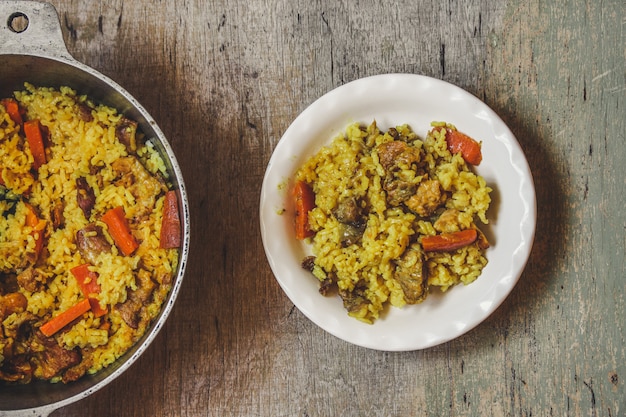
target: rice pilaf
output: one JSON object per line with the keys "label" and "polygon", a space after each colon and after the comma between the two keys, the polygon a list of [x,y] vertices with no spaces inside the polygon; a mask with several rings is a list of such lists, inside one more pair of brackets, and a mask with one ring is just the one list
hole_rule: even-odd
{"label": "rice pilaf", "polygon": [[[174,193],[164,162],[147,137],[143,137],[136,122],[128,119],[114,109],[94,102],[66,87],[56,89],[26,84],[24,90],[1,102],[0,109],[0,381],[27,383],[34,379],[69,382],[110,365],[138,340],[161,310],[161,306],[171,288],[178,261],[178,248],[161,245],[166,199]],[[42,137],[40,151],[28,136],[28,124],[38,120]],[[127,249],[119,243],[124,229],[128,232],[123,239],[132,246]],[[60,320],[70,312],[77,313],[64,324]],[[10,105],[18,105],[19,113],[10,110]],[[86,311],[77,311],[78,306],[85,306]]]}
{"label": "rice pilaf", "polygon": [[[485,251],[489,244],[485,236],[477,227],[476,220],[486,225],[491,189],[482,177],[474,173],[462,154],[450,152],[448,136],[458,132],[453,125],[442,122],[432,122],[432,128],[422,140],[408,125],[401,125],[382,133],[375,121],[367,127],[354,123],[300,167],[294,178],[294,184],[310,190],[314,203],[309,208],[296,207],[296,217],[302,216],[310,233],[298,237],[312,241],[312,255],[303,261],[303,266],[319,279],[321,294],[339,294],[349,315],[367,323],[373,323],[389,305],[396,307],[422,302],[434,287],[444,291],[460,283],[469,284],[478,278],[487,262]],[[459,247],[435,246],[425,248],[425,238],[435,242],[444,238],[456,239],[469,233],[473,237]]]}

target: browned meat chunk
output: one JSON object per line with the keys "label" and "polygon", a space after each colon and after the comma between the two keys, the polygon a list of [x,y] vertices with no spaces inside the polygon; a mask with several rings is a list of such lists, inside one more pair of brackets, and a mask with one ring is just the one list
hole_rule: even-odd
{"label": "browned meat chunk", "polygon": [[405,151],[408,146],[405,142],[399,141],[393,141],[389,142],[383,143],[378,146],[378,152],[379,160],[384,169],[388,169],[395,164],[395,160],[401,153]]}
{"label": "browned meat chunk", "polygon": [[26,297],[22,294],[18,292],[10,293],[0,297],[0,323],[8,316],[14,313],[21,312],[25,310],[28,304]]}
{"label": "browned meat chunk", "polygon": [[59,229],[64,227],[65,223],[64,212],[64,204],[62,200],[59,200],[53,207],[51,212],[51,216],[53,228],[55,230]]}
{"label": "browned meat chunk", "polygon": [[315,256],[308,256],[303,259],[303,260],[301,264],[302,268],[312,273],[315,265]]}
{"label": "browned meat chunk", "polygon": [[365,295],[365,290],[367,289],[367,285],[364,284],[360,286],[357,286],[351,291],[339,289],[339,294],[342,299],[344,308],[350,313],[357,313],[367,308],[370,302]]}
{"label": "browned meat chunk", "polygon": [[[86,360],[84,354],[81,362],[74,366],[69,368],[63,373],[62,380],[65,383],[72,382],[77,380],[83,376],[89,369],[93,365],[93,360]],[[89,348],[85,348],[82,352],[89,352]]]}
{"label": "browned meat chunk", "polygon": [[327,296],[337,290],[337,278],[336,274],[331,272],[326,277],[320,284],[319,293],[324,296]]}
{"label": "browned meat chunk", "polygon": [[15,315],[9,323],[3,323],[3,329],[5,337],[15,340],[22,338],[25,335],[29,334],[30,329],[30,325],[38,319],[31,313],[27,311],[16,311]]}
{"label": "browned meat chunk", "polygon": [[93,121],[92,109],[87,104],[78,102],[80,103],[77,103],[78,114],[79,118],[85,122],[89,122]]}
{"label": "browned meat chunk", "polygon": [[381,144],[377,147],[380,162],[387,174],[383,182],[383,187],[387,196],[387,202],[392,206],[399,206],[405,203],[410,199],[419,191],[417,185],[407,180],[401,175],[402,171],[406,169],[417,170],[415,166],[411,167],[414,163],[418,163],[421,158],[421,151],[417,148],[410,146],[405,142],[397,140]]}
{"label": "browned meat chunk", "polygon": [[76,243],[81,256],[91,264],[96,264],[97,256],[102,253],[111,251],[111,245],[106,239],[103,231],[101,227],[95,224],[90,224],[79,230],[76,234]]}
{"label": "browned meat chunk", "polygon": [[394,272],[394,277],[401,287],[403,291],[405,301],[409,304],[415,304],[423,301],[427,294],[427,287],[426,270],[421,251],[418,249],[408,248],[402,256],[396,263],[396,268]]}
{"label": "browned meat chunk", "polygon": [[[332,291],[338,289],[336,284],[337,280],[336,274],[332,273],[327,274],[325,279],[321,281],[319,289],[319,293],[325,296],[329,295]],[[313,272],[315,265],[315,256],[308,256],[304,258],[301,264],[302,268],[310,272]]]}
{"label": "browned meat chunk", "polygon": [[116,129],[116,136],[119,141],[124,144],[128,153],[135,153],[137,148],[136,142],[137,122],[130,120],[126,118],[122,118],[119,124]]}
{"label": "browned meat chunk", "polygon": [[394,140],[399,140],[400,138],[400,134],[395,127],[390,127],[387,132]]}
{"label": "browned meat chunk", "polygon": [[340,230],[341,233],[340,238],[340,242],[342,247],[347,247],[358,243],[362,237],[365,230],[365,226],[357,227],[346,224],[342,224]]}
{"label": "browned meat chunk", "polygon": [[378,151],[379,160],[384,169],[388,171],[399,165],[404,165],[409,166],[414,163],[420,161],[421,157],[420,150],[407,144],[406,142],[397,140],[380,144],[377,149]]}
{"label": "browned meat chunk", "polygon": [[383,188],[386,192],[387,196],[387,202],[392,206],[398,206],[405,202],[408,199],[415,194],[416,188],[414,185],[406,181],[396,178],[392,176],[387,176],[383,184]]}
{"label": "browned meat chunk", "polygon": [[446,209],[433,224],[434,229],[442,233],[450,233],[455,232],[460,230],[459,221],[458,217],[460,213],[457,209]]}
{"label": "browned meat chunk", "polygon": [[438,180],[425,180],[420,183],[415,194],[408,199],[405,204],[409,209],[421,216],[424,217],[431,215],[442,203],[444,198],[441,192],[440,184]]}
{"label": "browned meat chunk", "polygon": [[358,242],[364,232],[367,220],[363,215],[363,211],[358,201],[354,198],[346,198],[339,202],[333,213],[337,220],[342,223],[341,228],[341,243],[344,248]]}
{"label": "browned meat chunk", "polygon": [[79,206],[83,212],[86,219],[90,219],[91,212],[96,202],[95,195],[93,190],[84,177],[79,177],[76,179],[77,195],[77,202]]}
{"label": "browned meat chunk", "polygon": [[34,355],[33,359],[40,367],[43,378],[48,379],[58,376],[65,370],[78,364],[81,360],[81,356],[78,350],[68,350],[58,345],[55,339],[46,337],[37,331],[37,341],[45,348]]}
{"label": "browned meat chunk", "polygon": [[361,215],[361,209],[356,199],[352,198],[346,198],[339,202],[337,206],[333,211],[334,216],[342,223],[347,224],[353,224],[359,222]]}
{"label": "browned meat chunk", "polygon": [[490,245],[489,241],[487,238],[481,230],[477,228],[478,235],[477,240],[478,247],[483,250],[489,249]]}
{"label": "browned meat chunk", "polygon": [[[30,382],[33,374],[33,370],[27,355],[19,355],[9,358],[5,358],[0,369],[0,380],[13,383],[19,382],[20,383],[26,384]],[[6,357],[6,348],[4,353]]]}
{"label": "browned meat chunk", "polygon": [[417,148],[409,146],[404,152],[399,155],[397,160],[397,164],[402,165],[409,166],[420,161],[421,157],[420,151]]}
{"label": "browned meat chunk", "polygon": [[138,209],[135,217],[139,218],[145,214],[152,212],[157,198],[162,192],[166,192],[167,188],[165,184],[147,171],[138,159],[133,156],[118,158],[111,165],[112,169],[116,172],[116,185],[123,186],[127,188],[136,200],[136,206]]}
{"label": "browned meat chunk", "polygon": [[393,141],[380,144],[377,149],[378,149],[379,160],[384,169],[387,170],[391,167],[396,164],[396,160],[398,156],[407,150],[408,146],[406,142],[400,141]]}
{"label": "browned meat chunk", "polygon": [[7,293],[14,292],[18,292],[20,287],[17,281],[17,276],[12,273],[4,273],[0,270],[0,296]]}
{"label": "browned meat chunk", "polygon": [[127,300],[123,303],[117,304],[115,307],[120,313],[123,319],[130,328],[137,329],[142,321],[147,321],[149,317],[141,315],[143,306],[149,302],[156,285],[151,278],[151,274],[145,270],[140,270],[137,275],[137,289],[133,291],[129,291]]}
{"label": "browned meat chunk", "polygon": [[17,275],[17,282],[20,287],[28,291],[33,292],[39,291],[44,283],[44,277],[41,276],[34,267],[31,266],[26,269]]}

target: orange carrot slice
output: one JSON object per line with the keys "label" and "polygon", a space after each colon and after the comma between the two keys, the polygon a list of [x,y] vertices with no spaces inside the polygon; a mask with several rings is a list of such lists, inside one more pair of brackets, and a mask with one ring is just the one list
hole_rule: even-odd
{"label": "orange carrot slice", "polygon": [[181,241],[181,226],[178,208],[177,196],[175,191],[171,190],[166,193],[164,202],[161,228],[160,235],[160,247],[168,249],[171,248],[176,248],[180,247]]}
{"label": "orange carrot slice", "polygon": [[422,247],[425,252],[450,252],[471,244],[476,240],[478,235],[476,229],[467,229],[461,231],[449,233],[444,233],[437,235],[423,237],[421,241]]}
{"label": "orange carrot slice", "polygon": [[24,122],[24,132],[33,156],[35,169],[39,169],[40,166],[46,163],[46,159],[44,141],[44,135],[41,123],[37,119]]}
{"label": "orange carrot slice", "polygon": [[453,129],[447,129],[446,134],[447,149],[454,154],[460,152],[464,160],[468,163],[474,165],[479,165],[482,160],[481,146],[480,143],[463,133]]}
{"label": "orange carrot slice", "polygon": [[0,101],[0,102],[5,108],[9,116],[16,125],[22,125],[23,121],[22,115],[22,111],[19,106],[16,100],[11,98],[7,98]]}
{"label": "orange carrot slice", "polygon": [[91,309],[95,317],[100,317],[108,312],[107,308],[102,308],[98,300],[94,295],[99,294],[101,290],[100,286],[97,282],[98,276],[97,272],[89,270],[90,264],[82,264],[71,269],[70,271],[77,281],[84,296],[87,297],[90,303]]}
{"label": "orange carrot slice", "polygon": [[39,256],[43,248],[44,239],[43,238],[44,229],[46,224],[46,221],[42,219],[39,219],[35,210],[30,204],[24,202],[25,207],[26,205],[27,211],[25,221],[26,226],[32,227],[33,229],[31,233],[35,240],[35,248],[36,260]]}
{"label": "orange carrot slice", "polygon": [[139,245],[132,234],[126,218],[123,207],[119,206],[106,212],[101,218],[108,227],[109,232],[117,247],[121,250],[124,255],[129,256],[136,250]]}
{"label": "orange carrot slice", "polygon": [[68,309],[62,312],[48,321],[40,327],[40,330],[45,336],[50,337],[67,325],[91,309],[91,305],[88,299],[84,299]]}
{"label": "orange carrot slice", "polygon": [[313,191],[307,183],[303,181],[297,181],[294,187],[293,193],[295,205],[295,225],[296,239],[301,240],[314,235],[314,233],[310,228],[308,217],[308,213],[315,207],[315,196]]}

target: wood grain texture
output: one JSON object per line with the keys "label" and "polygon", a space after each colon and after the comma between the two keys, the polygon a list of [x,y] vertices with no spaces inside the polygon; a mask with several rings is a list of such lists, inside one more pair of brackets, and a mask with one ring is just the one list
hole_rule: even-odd
{"label": "wood grain texture", "polygon": [[[624,0],[431,1],[175,0],[96,1],[52,0],[60,15],[67,47],[75,58],[113,78],[135,96],[157,120],[177,155],[189,188],[192,219],[192,248],[184,284],[169,321],[147,352],[121,377],[86,399],[55,412],[55,416],[521,416],[620,416],[626,414],[626,299],[625,121],[626,117],[626,21]],[[454,341],[423,351],[399,353],[377,352],[353,346],[323,332],[293,307],[276,282],[265,259],[259,231],[258,204],[264,169],[278,140],[294,118],[314,100],[331,89],[360,77],[389,72],[418,73],[450,81],[481,98],[508,123],[526,153],[536,184],[539,217],[534,250],[521,280],[502,306],[480,326]]]}

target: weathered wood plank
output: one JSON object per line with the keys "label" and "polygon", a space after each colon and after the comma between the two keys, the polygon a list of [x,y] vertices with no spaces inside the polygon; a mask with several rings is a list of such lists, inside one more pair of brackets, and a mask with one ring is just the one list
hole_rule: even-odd
{"label": "weathered wood plank", "polygon": [[[53,0],[60,13],[68,49],[76,58],[113,78],[136,96],[153,115],[170,140],[187,179],[192,213],[192,250],[185,283],[170,319],[152,346],[129,371],[91,397],[54,413],[58,416],[110,415],[123,416],[334,416],[537,416],[619,416],[626,410],[624,383],[626,376],[625,227],[625,70],[624,1],[516,1],[309,1],[231,0],[93,1]],[[293,307],[276,283],[265,260],[258,228],[258,199],[265,166],[279,138],[298,113],[326,91],[360,77],[387,72],[420,73],[453,82],[484,100],[507,122],[520,141],[533,172],[537,191],[539,216],[535,247],[523,278],[503,305],[480,326],[455,341],[424,351],[399,353],[376,352],[351,346],[321,331]]]}

